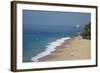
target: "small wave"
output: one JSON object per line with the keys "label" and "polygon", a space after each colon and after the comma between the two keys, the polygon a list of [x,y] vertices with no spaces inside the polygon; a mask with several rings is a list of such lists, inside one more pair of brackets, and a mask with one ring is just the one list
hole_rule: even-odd
{"label": "small wave", "polygon": [[57,40],[50,43],[47,44],[49,45],[47,45],[45,50],[42,52],[31,58],[31,61],[36,62],[38,62],[40,58],[44,57],[50,54],[57,49],[56,48],[56,47],[61,46],[64,42],[66,40],[70,39],[70,37],[62,37],[64,38],[57,39]]}

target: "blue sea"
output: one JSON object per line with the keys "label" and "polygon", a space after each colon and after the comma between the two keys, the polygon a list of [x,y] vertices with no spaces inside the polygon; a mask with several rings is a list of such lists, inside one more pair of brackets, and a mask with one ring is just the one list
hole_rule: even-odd
{"label": "blue sea", "polygon": [[23,15],[22,13],[23,19],[23,62],[38,62],[40,58],[41,58],[50,54],[57,49],[57,47],[62,45],[63,44],[65,40],[71,39],[71,37],[79,32],[82,32],[84,28],[84,26],[90,22],[91,18],[91,13],[75,12],[71,12],[55,11],[35,10],[23,9]]}
{"label": "blue sea", "polygon": [[41,31],[37,32],[39,31],[27,30],[23,31],[23,62],[30,62],[37,61],[35,62],[39,61],[39,58],[41,58],[47,55],[52,54],[50,53],[56,49],[53,48],[57,48],[56,47],[61,45],[64,41],[65,40],[69,39],[74,35],[79,32],[83,30],[81,29],[74,30],[74,28],[72,31],[64,32],[39,32]]}

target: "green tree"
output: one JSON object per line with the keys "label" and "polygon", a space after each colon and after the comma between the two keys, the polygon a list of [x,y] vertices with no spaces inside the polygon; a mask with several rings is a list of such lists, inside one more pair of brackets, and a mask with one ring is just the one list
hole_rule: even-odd
{"label": "green tree", "polygon": [[91,23],[88,23],[84,28],[84,30],[82,34],[83,38],[87,39],[91,39]]}
{"label": "green tree", "polygon": [[84,29],[84,32],[88,35],[92,34],[91,33],[91,24],[90,23],[86,25]]}

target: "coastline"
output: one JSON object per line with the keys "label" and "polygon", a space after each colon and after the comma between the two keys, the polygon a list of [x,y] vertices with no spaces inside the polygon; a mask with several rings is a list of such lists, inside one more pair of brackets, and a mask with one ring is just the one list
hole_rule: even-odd
{"label": "coastline", "polygon": [[68,41],[64,41],[64,43],[60,46],[57,47],[56,50],[49,55],[46,56],[39,59],[40,62],[45,61],[58,61],[71,60],[75,60],[90,59],[91,58],[90,54],[91,54],[90,50],[91,51],[90,47],[91,49],[90,45],[91,47],[90,42],[92,40],[84,39],[79,35],[74,37],[72,39]]}
{"label": "coastline", "polygon": [[40,58],[42,58],[51,54],[53,53],[51,52],[53,52],[57,49],[59,49],[57,47],[61,46],[62,48],[63,44],[63,42],[64,44],[67,39],[67,41],[72,38],[68,37],[61,37],[63,38],[56,39],[56,40],[49,43],[48,44],[47,46],[46,44],[44,51],[43,51],[39,53],[35,56],[33,56],[30,60],[34,62],[38,62]]}

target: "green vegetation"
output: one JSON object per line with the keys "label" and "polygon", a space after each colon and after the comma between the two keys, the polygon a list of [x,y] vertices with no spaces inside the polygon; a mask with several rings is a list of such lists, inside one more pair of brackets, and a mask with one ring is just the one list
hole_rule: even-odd
{"label": "green vegetation", "polygon": [[91,39],[91,23],[88,23],[84,28],[84,30],[82,34],[82,37],[86,39]]}

